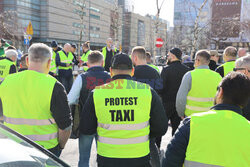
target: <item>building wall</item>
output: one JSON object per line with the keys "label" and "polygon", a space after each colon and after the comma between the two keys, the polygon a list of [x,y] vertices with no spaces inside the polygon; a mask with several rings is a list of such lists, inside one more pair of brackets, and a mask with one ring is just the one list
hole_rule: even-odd
{"label": "building wall", "polygon": [[[158,36],[155,35],[155,27],[154,18],[150,16],[142,16],[138,14],[127,12],[126,15],[126,25],[125,32],[124,36],[126,36],[123,43],[124,51],[130,54],[132,50],[133,47],[140,45],[144,46],[145,48],[153,54],[154,53],[158,55],[164,56],[166,52],[166,48],[164,44],[163,48],[154,50],[155,49],[154,44],[154,40],[156,40],[156,38],[162,38],[166,42],[167,26],[166,22],[161,22],[161,23],[158,29]],[[139,27],[139,25],[143,23],[145,28],[141,29]],[[140,31],[144,31],[145,32],[140,32]]]}

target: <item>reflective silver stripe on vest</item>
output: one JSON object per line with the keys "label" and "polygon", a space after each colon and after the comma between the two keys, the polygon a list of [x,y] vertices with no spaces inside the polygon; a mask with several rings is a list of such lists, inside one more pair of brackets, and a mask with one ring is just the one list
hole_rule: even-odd
{"label": "reflective silver stripe on vest", "polygon": [[214,98],[199,98],[195,97],[187,96],[187,99],[190,100],[200,102],[213,102],[214,100]]}
{"label": "reflective silver stripe on vest", "polygon": [[0,77],[0,81],[3,81],[5,78]]}
{"label": "reflective silver stripe on vest", "polygon": [[31,119],[17,118],[13,118],[4,116],[4,122],[11,124],[18,125],[48,125],[55,124],[55,120],[53,119],[47,119],[43,120]]}
{"label": "reflective silver stripe on vest", "polygon": [[43,135],[25,135],[25,136],[34,141],[46,141],[57,138],[58,137],[58,133],[57,132],[55,133]]}
{"label": "reflective silver stripe on vest", "polygon": [[186,105],[186,108],[194,111],[208,111],[211,109],[206,107],[201,107],[193,106]]}
{"label": "reflective silver stripe on vest", "polygon": [[118,124],[120,125],[116,124],[118,125],[114,124],[107,124],[99,123],[98,121],[98,127],[99,127],[109,130],[139,130],[145,128],[149,126],[149,121],[146,122],[145,122],[138,124]]}
{"label": "reflective silver stripe on vest", "polygon": [[224,166],[213,165],[201,163],[192,161],[185,160],[184,165],[184,167],[222,167]]}
{"label": "reflective silver stripe on vest", "polygon": [[116,145],[120,145],[135,144],[146,142],[150,139],[149,138],[147,134],[146,136],[137,137],[133,138],[123,139],[115,138],[111,138],[98,136],[98,141],[101,143],[111,144]]}

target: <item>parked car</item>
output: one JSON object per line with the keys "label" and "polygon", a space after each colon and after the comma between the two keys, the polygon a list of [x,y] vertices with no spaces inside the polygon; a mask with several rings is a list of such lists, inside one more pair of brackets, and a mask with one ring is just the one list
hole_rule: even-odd
{"label": "parked car", "polygon": [[11,129],[0,123],[0,167],[69,167],[69,165],[64,162],[57,157],[53,154],[39,145],[35,143],[26,137],[16,132]]}

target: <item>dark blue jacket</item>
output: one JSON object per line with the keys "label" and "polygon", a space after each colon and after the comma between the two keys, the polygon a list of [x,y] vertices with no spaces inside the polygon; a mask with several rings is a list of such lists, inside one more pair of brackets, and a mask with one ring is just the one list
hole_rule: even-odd
{"label": "dark blue jacket", "polygon": [[[163,159],[162,167],[182,167],[185,159],[186,151],[189,142],[190,130],[190,117],[187,118],[183,120],[183,121],[177,130],[175,134],[170,142],[167,147],[164,160]],[[242,115],[242,110],[238,107],[233,105],[223,104],[219,104],[211,108],[214,110],[229,110],[233,111]]]}
{"label": "dark blue jacket", "polygon": [[89,94],[95,87],[106,83],[110,81],[111,79],[110,75],[107,73],[103,67],[95,66],[97,67],[92,67],[88,69],[86,73],[81,74],[82,82],[82,88],[80,94],[79,103],[80,107],[80,111],[82,111],[83,106],[85,103],[87,99]]}

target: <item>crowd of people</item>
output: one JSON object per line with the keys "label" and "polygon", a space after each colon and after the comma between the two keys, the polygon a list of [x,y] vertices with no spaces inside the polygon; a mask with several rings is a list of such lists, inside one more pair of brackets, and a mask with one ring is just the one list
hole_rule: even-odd
{"label": "crowd of people", "polygon": [[[79,167],[88,167],[93,140],[97,142],[97,162],[99,167],[161,167],[173,167],[224,166],[233,167],[237,166],[246,167],[250,165],[249,153],[250,147],[250,56],[244,48],[238,50],[232,46],[225,48],[223,55],[224,64],[218,65],[219,55],[217,51],[199,50],[196,54],[193,62],[183,55],[179,48],[171,48],[167,55],[167,62],[161,71],[152,62],[152,56],[143,46],[135,46],[130,55],[120,52],[114,47],[112,39],[108,37],[107,46],[98,51],[91,51],[90,42],[85,42],[82,46],[83,56],[76,56],[77,45],[67,43],[61,48],[56,41],[52,41],[51,46],[40,43],[32,44],[27,53],[22,55],[18,69],[16,61],[18,54],[14,46],[7,46],[0,58],[0,118],[5,125],[29,138],[50,151],[59,157],[70,137],[79,140]],[[168,129],[169,120],[172,128],[172,138],[163,157],[160,153],[161,141]],[[84,70],[74,79],[73,72],[75,65]]]}

